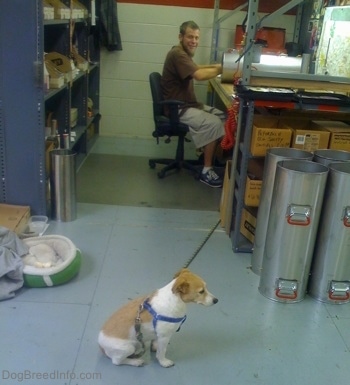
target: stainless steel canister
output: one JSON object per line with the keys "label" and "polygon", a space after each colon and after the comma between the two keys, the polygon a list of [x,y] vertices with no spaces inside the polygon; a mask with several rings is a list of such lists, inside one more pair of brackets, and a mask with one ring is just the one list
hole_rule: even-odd
{"label": "stainless steel canister", "polygon": [[298,149],[290,148],[271,148],[267,150],[265,160],[262,187],[260,195],[260,199],[255,234],[253,252],[252,251],[251,267],[253,272],[260,275],[265,245],[266,235],[271,203],[273,189],[277,163],[283,160],[291,159],[312,160],[313,154],[310,152]]}
{"label": "stainless steel canister", "polygon": [[350,162],[350,152],[342,150],[326,149],[319,149],[314,152],[314,156],[313,160],[316,162],[326,165],[326,166],[331,163],[336,162]]}
{"label": "stainless steel canister", "polygon": [[235,75],[239,68],[239,62],[237,61],[239,58],[239,52],[236,50],[232,50],[231,52],[227,52],[223,53],[222,58],[222,70],[221,81],[224,83],[233,83],[234,79],[234,75]]}
{"label": "stainless steel canister", "polygon": [[302,160],[286,160],[278,162],[277,166],[265,246],[259,286],[260,293],[270,299],[280,302],[291,303],[301,301],[305,297],[310,268],[314,247],[328,172],[328,168],[315,162]]}
{"label": "stainless steel canister", "polygon": [[50,151],[51,159],[51,171],[50,175],[51,193],[52,215],[54,220],[66,222],[75,220],[77,211],[76,192],[76,153],[71,150],[65,149],[58,149]]}
{"label": "stainless steel canister", "polygon": [[309,282],[309,294],[314,298],[323,302],[338,304],[342,303],[346,303],[350,301],[350,162],[345,163],[333,163],[329,164],[329,172],[321,215],[319,229],[317,237]]}

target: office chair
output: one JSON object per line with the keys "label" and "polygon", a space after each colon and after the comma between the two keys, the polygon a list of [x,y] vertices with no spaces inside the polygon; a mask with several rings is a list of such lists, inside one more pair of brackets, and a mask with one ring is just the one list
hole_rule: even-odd
{"label": "office chair", "polygon": [[[197,160],[184,160],[184,144],[186,135],[189,131],[189,127],[179,121],[178,111],[180,106],[184,104],[184,102],[176,100],[164,100],[161,89],[161,75],[157,72],[152,72],[149,76],[150,85],[153,103],[153,113],[155,128],[152,134],[157,140],[159,144],[159,137],[178,137],[178,139],[175,159],[168,159],[162,158],[149,160],[149,165],[153,170],[157,164],[161,164],[166,165],[157,174],[159,178],[164,178],[167,172],[175,169],[179,170],[183,168],[187,169],[193,172],[198,179],[201,171],[198,167],[201,163]],[[169,108],[170,115],[168,118],[165,114],[165,105]]]}

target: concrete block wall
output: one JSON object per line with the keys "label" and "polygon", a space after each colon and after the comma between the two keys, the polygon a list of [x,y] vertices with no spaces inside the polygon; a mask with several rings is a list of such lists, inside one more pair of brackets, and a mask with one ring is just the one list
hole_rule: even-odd
{"label": "concrete block wall", "polygon": [[[194,59],[198,64],[209,64],[214,10],[182,7],[130,4],[118,3],[118,19],[123,47],[123,51],[110,52],[102,48],[101,57],[101,78],[100,109],[102,116],[100,130],[101,136],[138,137],[146,138],[151,137],[153,129],[152,104],[148,78],[149,73],[155,71],[162,72],[163,63],[168,50],[174,45],[178,44],[178,37],[179,27],[184,20],[195,20],[201,29],[200,44]],[[219,48],[224,50],[233,46],[235,26],[243,21],[245,13],[237,12],[222,23],[220,33]],[[283,16],[283,20],[279,20],[269,26],[286,28],[287,40],[291,41],[294,25],[294,16]],[[199,100],[206,103],[207,82],[197,82],[196,87],[196,93]],[[220,11],[220,15],[229,11]]]}

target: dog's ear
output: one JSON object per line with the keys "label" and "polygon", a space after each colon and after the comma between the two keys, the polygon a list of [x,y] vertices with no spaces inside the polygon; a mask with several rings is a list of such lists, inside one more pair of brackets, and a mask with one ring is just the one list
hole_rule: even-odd
{"label": "dog's ear", "polygon": [[183,278],[178,278],[175,282],[172,288],[172,292],[175,294],[187,294],[189,290],[189,283]]}
{"label": "dog's ear", "polygon": [[179,277],[181,274],[185,273],[189,273],[190,271],[189,269],[185,268],[183,268],[174,275],[174,279]]}

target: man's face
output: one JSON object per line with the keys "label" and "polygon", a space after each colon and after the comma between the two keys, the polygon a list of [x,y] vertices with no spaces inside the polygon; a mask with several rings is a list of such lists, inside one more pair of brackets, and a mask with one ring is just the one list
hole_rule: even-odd
{"label": "man's face", "polygon": [[184,35],[180,34],[179,35],[179,40],[184,50],[189,56],[193,57],[198,46],[199,41],[199,37],[200,31],[197,29],[195,30],[188,27]]}

